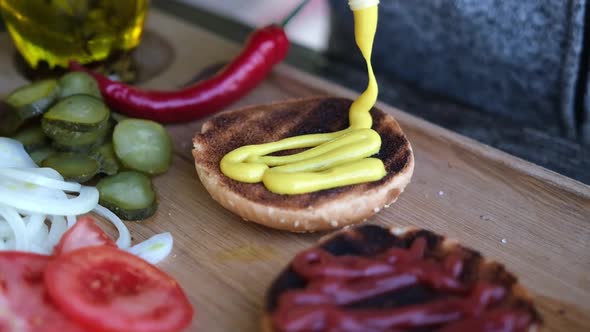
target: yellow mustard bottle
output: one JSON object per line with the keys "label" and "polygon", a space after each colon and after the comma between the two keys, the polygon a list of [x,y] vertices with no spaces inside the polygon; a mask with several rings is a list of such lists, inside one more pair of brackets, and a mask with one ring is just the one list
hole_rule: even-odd
{"label": "yellow mustard bottle", "polygon": [[[300,194],[349,185],[380,180],[386,175],[385,167],[380,159],[370,157],[378,152],[381,146],[381,139],[378,133],[372,129],[372,119],[370,112],[377,99],[378,87],[373,71],[370,59],[378,18],[378,0],[350,0],[349,5],[354,14],[355,26],[355,39],[360,50],[366,61],[368,74],[368,87],[352,104],[349,111],[349,128],[336,132],[291,137],[275,142],[240,147],[226,154],[220,162],[221,171],[227,176],[235,180],[248,183],[262,182],[269,191],[280,194]],[[310,148],[300,153],[284,156],[267,156],[275,152],[302,148]]]}

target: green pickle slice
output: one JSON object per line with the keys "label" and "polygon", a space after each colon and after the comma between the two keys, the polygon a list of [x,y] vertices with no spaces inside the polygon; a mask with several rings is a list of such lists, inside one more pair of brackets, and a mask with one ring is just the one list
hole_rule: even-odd
{"label": "green pickle slice", "polygon": [[43,120],[42,123],[42,127],[45,134],[53,140],[53,145],[57,147],[58,149],[66,151],[85,151],[100,146],[111,132],[111,125],[109,121],[105,122],[94,130],[85,132],[72,130],[58,126],[50,122]]}
{"label": "green pickle slice", "polygon": [[126,168],[143,172],[152,175],[161,174],[167,171],[172,161],[172,142],[170,137],[164,127],[154,121],[135,119],[127,119],[118,123],[115,127],[113,134],[113,143],[116,155]]}
{"label": "green pickle slice", "polygon": [[112,142],[106,142],[99,147],[94,149],[90,155],[96,160],[97,160],[100,166],[100,172],[108,175],[112,175],[116,174],[119,170],[121,166],[119,161],[116,156]]}
{"label": "green pickle slice", "polygon": [[0,135],[5,136],[13,135],[17,130],[22,125],[29,119],[42,114],[55,102],[59,94],[59,87],[56,80],[42,80],[19,88],[10,93],[4,100],[0,101]]}
{"label": "green pickle slice", "polygon": [[43,121],[50,124],[66,129],[77,131],[92,131],[104,125],[108,122],[110,111],[101,100],[89,95],[73,95],[61,100],[47,111],[43,116]]}
{"label": "green pickle slice", "polygon": [[129,119],[130,119],[129,117],[123,114],[116,112],[111,112],[111,119],[117,123],[118,123],[124,120]]}
{"label": "green pickle slice", "polygon": [[107,137],[101,137],[95,142],[85,144],[77,143],[73,144],[54,141],[52,143],[52,147],[59,151],[65,152],[69,152],[82,153],[86,154],[103,144]]}
{"label": "green pickle slice", "polygon": [[19,130],[12,138],[17,140],[22,143],[27,151],[30,152],[39,148],[49,145],[49,139],[44,133],[40,125],[38,124],[33,124],[33,125],[25,127]]}
{"label": "green pickle slice", "polygon": [[53,147],[47,146],[35,150],[30,153],[30,156],[35,163],[40,166],[42,165],[42,162],[50,156],[56,153],[56,151]]}
{"label": "green pickle slice", "polygon": [[49,79],[38,81],[33,83],[19,88],[8,95],[5,100],[16,112],[22,120],[24,120],[43,114],[56,100],[59,95],[59,86],[56,80]]}
{"label": "green pickle slice", "polygon": [[24,122],[24,121],[19,115],[9,104],[4,101],[0,101],[0,136],[8,136],[13,135]]}
{"label": "green pickle slice", "polygon": [[44,167],[49,167],[54,169],[62,175],[67,180],[83,183],[93,178],[99,172],[99,165],[96,160],[87,155],[75,153],[56,153],[46,158],[41,164]]}
{"label": "green pickle slice", "polygon": [[153,215],[157,208],[157,202],[150,178],[144,174],[133,171],[125,171],[118,174],[104,178],[98,182],[96,187],[99,191],[100,195],[100,204],[107,208],[124,220],[143,220]]}
{"label": "green pickle slice", "polygon": [[98,84],[94,78],[88,74],[83,72],[70,72],[61,77],[59,81],[60,91],[60,98],[62,99],[74,95],[81,94],[93,96],[102,100],[102,96],[98,86]]}

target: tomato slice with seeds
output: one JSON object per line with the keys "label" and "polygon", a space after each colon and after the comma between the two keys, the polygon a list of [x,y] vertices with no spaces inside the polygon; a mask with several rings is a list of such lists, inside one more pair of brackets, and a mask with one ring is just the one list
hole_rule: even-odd
{"label": "tomato slice with seeds", "polygon": [[126,332],[174,332],[183,330],[192,320],[193,310],[184,293],[175,280],[154,266],[131,254],[108,246],[84,248],[57,256],[48,264],[45,275],[45,281],[50,295],[61,310],[70,317],[93,331]]}
{"label": "tomato slice with seeds", "polygon": [[54,255],[58,255],[79,249],[84,247],[105,245],[109,246],[116,247],[115,242],[97,225],[95,220],[88,216],[78,218],[78,219],[75,225],[64,234],[59,242],[54,249]]}
{"label": "tomato slice with seeds", "polygon": [[24,332],[86,332],[79,325],[69,320],[55,305],[48,296],[44,283],[43,273],[50,257],[41,255],[19,252],[0,252],[0,331],[5,332],[15,331]]}

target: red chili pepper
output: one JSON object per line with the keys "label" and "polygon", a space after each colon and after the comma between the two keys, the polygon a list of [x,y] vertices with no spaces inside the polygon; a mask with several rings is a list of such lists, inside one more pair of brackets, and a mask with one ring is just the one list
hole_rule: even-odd
{"label": "red chili pepper", "polygon": [[272,25],[256,31],[250,37],[245,47],[237,57],[213,77],[198,82],[186,88],[176,91],[148,91],[112,80],[103,75],[89,71],[78,63],[70,63],[70,70],[85,71],[91,74],[97,81],[102,94],[107,104],[118,111],[133,117],[149,119],[164,123],[191,121],[218,111],[244,96],[260,83],[271,71],[274,66],[286,57],[289,46],[289,42],[282,26]]}

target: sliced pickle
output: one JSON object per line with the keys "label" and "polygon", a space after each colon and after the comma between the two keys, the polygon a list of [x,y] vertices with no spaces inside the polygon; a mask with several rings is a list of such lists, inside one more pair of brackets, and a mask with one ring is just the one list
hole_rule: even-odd
{"label": "sliced pickle", "polygon": [[100,204],[111,210],[121,218],[125,220],[140,220],[145,219],[153,215],[157,208],[156,194],[153,189],[151,181],[149,177],[141,173],[133,171],[125,171],[113,176],[106,177],[99,181],[96,187],[99,191],[100,195]]}
{"label": "sliced pickle", "polygon": [[44,133],[40,125],[41,124],[34,124],[22,128],[12,137],[22,143],[27,151],[30,152],[39,148],[49,145],[49,139]]}
{"label": "sliced pickle", "polygon": [[102,99],[102,96],[98,86],[98,84],[94,78],[88,74],[83,72],[70,72],[61,77],[59,81],[60,91],[60,98],[62,99],[74,95],[81,94],[90,95],[100,99]]}
{"label": "sliced pickle", "polygon": [[52,79],[38,81],[33,83],[19,88],[8,95],[5,100],[17,113],[23,121],[33,117],[39,116],[49,109],[49,108],[56,100],[59,95],[59,87],[57,81]]}
{"label": "sliced pickle", "polygon": [[46,158],[42,163],[42,167],[49,167],[54,169],[62,175],[67,180],[83,183],[93,178],[99,172],[99,165],[97,161],[89,156],[84,154],[72,153],[56,153]]}
{"label": "sliced pickle", "polygon": [[94,149],[90,155],[96,160],[97,160],[100,166],[100,172],[104,174],[110,175],[114,175],[119,171],[120,167],[120,163],[115,154],[112,142],[106,142],[99,147]]}
{"label": "sliced pickle", "polygon": [[55,149],[61,152],[73,152],[78,153],[89,154],[92,150],[97,148],[104,143],[107,137],[103,137],[98,140],[94,142],[85,144],[75,143],[66,143],[55,141],[52,142],[51,146]]}
{"label": "sliced pickle", "polygon": [[46,121],[42,121],[42,127],[45,134],[58,143],[68,145],[82,145],[95,142],[110,133],[111,125],[108,121],[102,124],[94,130],[90,131],[79,131],[63,128],[61,127]]}
{"label": "sliced pickle", "polygon": [[74,95],[65,98],[50,108],[43,116],[43,121],[50,124],[69,130],[80,131],[91,131],[96,129],[108,122],[110,111],[101,100],[89,95]]}
{"label": "sliced pickle", "polygon": [[53,147],[47,146],[35,150],[30,153],[30,156],[37,165],[41,166],[43,161],[49,157],[50,156],[56,153],[56,151]]}
{"label": "sliced pickle", "polygon": [[14,134],[24,122],[24,121],[14,109],[10,105],[3,101],[0,101],[0,136],[9,136]]}
{"label": "sliced pickle", "polygon": [[126,119],[116,125],[113,134],[113,143],[116,155],[126,168],[143,172],[152,175],[164,173],[168,170],[172,160],[172,144],[171,139],[164,127],[157,123],[149,120],[130,119]]}
{"label": "sliced pickle", "polygon": [[98,147],[104,143],[111,134],[111,125],[108,121],[95,130],[86,132],[80,132],[62,128],[43,121],[42,123],[44,131],[53,141],[52,145],[57,149],[61,151],[80,152],[87,152]]}
{"label": "sliced pickle", "polygon": [[122,121],[131,118],[127,116],[120,113],[115,112],[111,112],[111,119],[118,123]]}

